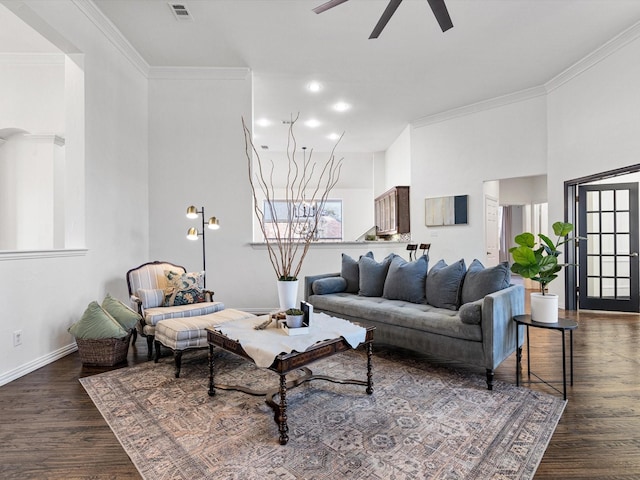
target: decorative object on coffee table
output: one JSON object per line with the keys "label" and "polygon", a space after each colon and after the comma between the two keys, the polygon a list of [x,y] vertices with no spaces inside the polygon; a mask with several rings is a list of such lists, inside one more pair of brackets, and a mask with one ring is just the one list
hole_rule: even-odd
{"label": "decorative object on coffee table", "polygon": [[[279,212],[276,206],[277,196],[274,181],[274,164],[268,167],[253,143],[252,135],[243,118],[242,122],[245,141],[245,154],[247,159],[249,180],[254,200],[254,211],[264,237],[270,260],[277,278],[283,285],[278,287],[279,297],[279,305],[282,310],[295,307],[297,303],[297,278],[311,243],[316,236],[325,205],[331,191],[338,181],[343,159],[336,160],[335,151],[340,139],[334,146],[325,162],[319,165],[313,159],[313,149],[306,155],[306,147],[302,148],[302,161],[298,152],[294,128],[299,116],[292,118],[288,129],[287,172],[284,181],[278,182],[278,187],[285,192],[286,212]],[[305,205],[315,206],[310,213],[301,217],[296,214],[296,210]],[[269,223],[274,225],[275,232],[267,234],[267,219],[277,220]],[[295,295],[291,295],[291,290],[295,290]]]}
{"label": "decorative object on coffee table", "polygon": [[563,245],[575,240],[579,237],[568,238],[574,227],[571,223],[555,222],[552,227],[557,239],[555,243],[546,235],[539,233],[540,244],[536,245],[535,236],[528,231],[517,235],[514,240],[519,245],[509,250],[514,260],[511,271],[526,278],[540,283],[540,293],[531,293],[531,316],[534,321],[546,323],[556,323],[558,319],[558,296],[547,292],[547,285],[557,278],[557,274],[564,267],[570,265],[558,263],[558,257],[562,253],[558,248]]}
{"label": "decorative object on coffee table", "polygon": [[294,308],[290,308],[285,311],[286,316],[286,320],[288,328],[298,328],[302,326],[304,314],[302,310]]}

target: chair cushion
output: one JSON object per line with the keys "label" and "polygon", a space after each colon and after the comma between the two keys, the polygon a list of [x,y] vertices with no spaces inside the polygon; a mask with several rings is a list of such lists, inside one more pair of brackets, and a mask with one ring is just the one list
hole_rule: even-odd
{"label": "chair cushion", "polygon": [[112,316],[125,330],[129,330],[135,327],[142,317],[136,312],[132,310],[120,301],[114,298],[109,294],[107,293],[102,303],[102,308]]}
{"label": "chair cushion", "polygon": [[79,321],[70,326],[68,330],[75,338],[86,339],[124,338],[128,334],[113,317],[100,306],[96,301],[92,301],[87,307]]}
{"label": "chair cushion", "polygon": [[461,289],[466,270],[464,259],[462,259],[448,266],[445,261],[441,260],[432,267],[427,274],[426,283],[426,295],[427,303],[433,306],[453,310],[457,310],[460,304],[461,293]]}
{"label": "chair cushion", "polygon": [[222,302],[204,302],[200,303],[167,307],[159,307],[146,309],[144,319],[146,324],[151,325],[155,325],[160,321],[165,319],[190,317],[208,314],[224,310],[225,306]]}
{"label": "chair cushion", "polygon": [[253,314],[233,309],[227,309],[207,315],[184,318],[167,319],[160,322],[155,329],[155,339],[167,347],[177,350],[207,346],[207,336],[205,328],[212,327],[216,325],[230,321],[253,317]]}
{"label": "chair cushion", "polygon": [[462,295],[461,300],[463,304],[481,299],[490,294],[508,287],[511,279],[511,273],[508,262],[503,262],[493,267],[485,268],[479,260],[475,259],[467,270],[462,287]]}
{"label": "chair cushion", "polygon": [[163,306],[185,305],[204,302],[205,300],[205,295],[203,287],[204,281],[204,272],[198,272],[182,273],[171,270],[166,270],[165,274],[167,278],[167,287],[165,290],[165,297]]}
{"label": "chair cushion", "polygon": [[139,299],[141,300],[143,308],[152,308],[162,306],[164,302],[165,297],[165,293],[163,289],[139,289],[136,293]]}
{"label": "chair cushion", "polygon": [[400,256],[396,256],[392,260],[385,280],[383,292],[383,297],[388,299],[397,300],[403,300],[414,303],[426,303],[425,288],[425,284],[428,266],[428,257],[424,255],[413,262],[408,262]]}

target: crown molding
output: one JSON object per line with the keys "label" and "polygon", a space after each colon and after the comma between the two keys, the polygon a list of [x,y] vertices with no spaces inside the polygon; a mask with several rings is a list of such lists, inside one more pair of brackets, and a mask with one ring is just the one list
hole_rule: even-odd
{"label": "crown molding", "polygon": [[95,25],[116,48],[144,75],[147,76],[149,71],[149,65],[117,28],[102,12],[95,4],[92,0],[71,0],[76,7]]}
{"label": "crown molding", "polygon": [[617,51],[640,37],[640,21],[613,38],[571,66],[542,85],[494,98],[420,118],[410,123],[414,127],[418,128],[491,109],[545,95],[551,92],[572,79],[582,74]]}
{"label": "crown molding", "polygon": [[418,128],[464,116],[500,107],[511,104],[546,95],[546,90],[544,86],[538,86],[486,100],[478,102],[465,106],[456,108],[432,115],[422,117],[412,122],[411,125]]}
{"label": "crown molding", "polygon": [[0,53],[0,65],[17,65],[21,66],[38,65],[64,65],[65,61],[65,54],[61,53]]}
{"label": "crown molding", "polygon": [[246,67],[150,67],[148,75],[148,79],[202,79],[225,80],[246,80],[252,71]]}
{"label": "crown molding", "polygon": [[622,32],[577,62],[544,84],[547,93],[551,92],[569,81],[585,72],[605,59],[623,47],[640,37],[640,21]]}

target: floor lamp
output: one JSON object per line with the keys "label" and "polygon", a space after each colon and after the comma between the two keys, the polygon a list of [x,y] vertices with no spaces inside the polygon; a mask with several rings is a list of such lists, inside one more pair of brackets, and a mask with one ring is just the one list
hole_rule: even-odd
{"label": "floor lamp", "polygon": [[202,239],[202,254],[203,270],[205,273],[203,286],[206,288],[206,265],[205,242],[205,225],[210,229],[212,230],[216,230],[220,228],[219,222],[216,217],[210,217],[207,223],[205,224],[205,215],[203,206],[200,211],[194,206],[188,206],[186,214],[187,218],[194,219],[198,218],[198,215],[202,215],[202,231],[200,232],[194,227],[189,228],[187,235],[188,240],[197,240],[201,235]]}

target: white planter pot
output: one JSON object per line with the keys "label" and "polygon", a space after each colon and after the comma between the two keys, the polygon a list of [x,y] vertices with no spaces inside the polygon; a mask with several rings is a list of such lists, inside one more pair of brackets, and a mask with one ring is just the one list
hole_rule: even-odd
{"label": "white planter pot", "polygon": [[298,280],[292,281],[280,281],[280,279],[277,283],[279,303],[279,307],[281,311],[291,308],[297,308]]}
{"label": "white planter pot", "polygon": [[531,316],[533,321],[544,323],[558,323],[558,295],[554,294],[531,293],[530,299],[531,301]]}
{"label": "white planter pot", "polygon": [[302,315],[288,315],[287,313],[286,317],[287,327],[290,328],[298,328],[302,326],[304,316]]}

